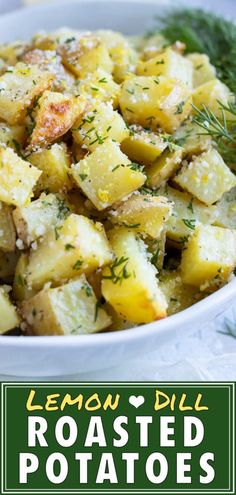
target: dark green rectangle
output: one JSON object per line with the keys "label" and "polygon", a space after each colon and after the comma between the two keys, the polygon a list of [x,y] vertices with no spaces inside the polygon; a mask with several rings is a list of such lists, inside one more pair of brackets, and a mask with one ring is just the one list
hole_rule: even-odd
{"label": "dark green rectangle", "polygon": [[[1,411],[1,494],[66,493],[107,493],[140,494],[203,493],[235,494],[234,481],[235,405],[234,384],[190,383],[157,384],[153,383],[56,383],[12,383],[2,384]],[[28,416],[35,417],[43,417],[48,422],[45,437],[48,446],[29,447],[27,442]],[[71,416],[74,428],[78,428],[78,435],[74,444],[69,447],[59,445],[55,437],[55,427],[61,416]],[[204,426],[204,437],[200,445],[191,448],[184,445],[184,424],[186,416],[199,418]],[[46,465],[50,465],[48,458],[55,452],[63,455],[63,461],[69,470],[65,478],[60,484],[49,481],[46,474]],[[33,454],[37,459],[39,464],[36,471],[29,474],[27,483],[19,483],[19,453]],[[94,443],[91,447],[84,445],[90,421],[100,421],[105,440],[105,447]],[[100,462],[106,453],[112,454],[115,475],[112,482],[98,480],[97,476],[99,471],[102,479]],[[121,447],[114,446],[114,440],[120,436],[114,430],[113,422],[120,416],[127,416],[128,425],[124,425],[129,437],[127,444]],[[88,461],[88,483],[79,483],[79,463],[75,459],[75,453],[90,453],[93,459]],[[180,454],[191,454],[191,471],[185,475],[190,476],[191,482],[183,482],[177,479],[177,472],[181,473]],[[134,462],[134,483],[127,483],[126,463],[122,458],[123,453],[134,453],[139,455],[139,459]],[[174,428],[174,435],[170,435],[170,439],[175,440],[175,446],[160,446],[160,438],[165,432],[164,422],[166,416],[174,419],[170,427]],[[214,454],[214,460],[209,462],[215,473],[214,478],[207,484],[200,482],[207,473],[200,464],[208,452]],[[148,442],[147,446],[140,446],[140,430],[137,421],[138,416],[149,417]],[[63,398],[66,394],[70,394],[71,398],[76,398],[80,393],[83,397],[83,404],[80,411],[77,403],[65,406],[64,411],[60,409]],[[172,402],[158,411],[154,409],[157,391],[172,398]],[[108,394],[119,395],[118,407],[114,410],[103,408]],[[26,405],[31,390],[36,391],[32,404],[44,408],[28,411]],[[47,397],[52,394],[59,394],[49,406],[58,408],[54,410],[45,410]],[[161,454],[162,466],[161,471],[159,461],[152,463],[152,456],[156,453]],[[180,399],[186,394],[184,404],[191,409],[179,410]],[[209,409],[195,410],[196,400],[199,395],[201,406],[205,406]],[[98,406],[93,410],[85,409],[85,402],[91,406]],[[156,480],[160,470],[164,481]],[[57,461],[55,467],[55,477],[59,474]],[[97,394],[98,399],[89,400],[93,394]],[[133,404],[140,395],[140,404]],[[69,431],[66,426],[64,431],[67,436]],[[166,464],[168,471],[164,478]],[[127,471],[131,477],[130,467]],[[174,403],[173,394],[177,397]],[[160,421],[163,427],[160,432]],[[110,470],[113,463],[110,459]],[[166,400],[161,395],[161,401]],[[101,420],[91,418],[101,417]]]}

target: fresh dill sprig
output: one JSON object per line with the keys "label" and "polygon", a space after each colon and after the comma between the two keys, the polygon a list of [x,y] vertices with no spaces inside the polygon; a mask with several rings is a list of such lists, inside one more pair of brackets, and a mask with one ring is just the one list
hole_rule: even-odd
{"label": "fresh dill sprig", "polygon": [[219,152],[227,163],[233,168],[236,168],[236,103],[231,102],[226,105],[219,101],[219,108],[221,112],[221,119],[203,104],[202,110],[194,106],[195,116],[193,120],[202,130],[202,134],[211,136],[217,146]]}
{"label": "fresh dill sprig", "polygon": [[226,319],[224,323],[224,330],[218,330],[218,333],[235,338],[236,340],[236,322],[228,319]]}
{"label": "fresh dill sprig", "polygon": [[208,55],[212,63],[216,68],[218,77],[236,94],[236,25],[229,21],[210,12],[200,9],[182,8],[167,10],[164,16],[158,17],[159,30],[170,43],[174,43],[178,40],[186,44],[186,53],[200,52]]}
{"label": "fresh dill sprig", "polygon": [[110,275],[105,275],[104,274],[103,279],[111,280],[114,284],[122,284],[122,281],[130,277],[130,275],[127,270],[127,267],[129,259],[122,256],[121,258],[116,258],[114,262],[108,267],[110,271]]}
{"label": "fresh dill sprig", "polygon": [[194,219],[182,219],[182,221],[189,229],[194,230],[195,230],[196,224],[196,220]]}

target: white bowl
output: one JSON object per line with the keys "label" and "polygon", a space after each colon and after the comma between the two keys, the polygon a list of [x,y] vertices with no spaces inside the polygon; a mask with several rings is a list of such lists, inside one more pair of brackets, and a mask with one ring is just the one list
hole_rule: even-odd
{"label": "white bowl", "polygon": [[[106,333],[88,336],[56,337],[0,337],[0,374],[11,376],[38,377],[63,375],[96,370],[116,365],[159,347],[178,334],[180,343],[183,335],[190,332],[215,318],[231,305],[236,295],[236,280],[232,280],[228,285],[187,310],[161,321],[124,331]],[[51,30],[65,26],[81,29],[88,29],[109,28],[129,34],[141,33],[155,25],[155,17],[167,5],[168,1],[142,1],[132,0],[108,1],[72,0],[63,2],[58,2],[17,11],[0,17],[0,42],[9,41],[19,38],[27,38],[40,29]],[[208,6],[216,6],[213,0],[208,2]],[[203,2],[203,0],[197,0],[194,4]],[[232,10],[232,1],[230,5]]]}

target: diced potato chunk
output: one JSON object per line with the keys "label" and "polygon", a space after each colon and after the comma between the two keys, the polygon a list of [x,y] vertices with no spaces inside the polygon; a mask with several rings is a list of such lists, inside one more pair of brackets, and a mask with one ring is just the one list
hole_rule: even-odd
{"label": "diced potato chunk", "polygon": [[31,148],[36,146],[45,147],[47,146],[62,136],[72,127],[75,122],[83,113],[86,107],[86,100],[82,97],[77,97],[66,96],[60,93],[56,92],[45,91],[41,98],[39,100],[37,104],[35,119],[36,124],[31,135],[30,144]]}
{"label": "diced potato chunk", "polygon": [[228,192],[224,194],[218,203],[216,203],[216,213],[215,220],[214,224],[221,227],[232,229],[236,229],[236,186]]}
{"label": "diced potato chunk", "polygon": [[122,143],[121,148],[124,153],[129,157],[129,159],[140,164],[149,165],[155,161],[157,157],[159,157],[168,145],[168,141],[163,135],[154,133],[144,129],[138,126],[131,126],[129,135]]}
{"label": "diced potato chunk", "polygon": [[236,185],[236,177],[226,165],[217,150],[212,149],[194,158],[189,164],[185,165],[175,177],[174,180],[178,185],[192,194],[200,200],[208,205],[210,205],[214,203],[222,197],[222,195]]}
{"label": "diced potato chunk", "polygon": [[105,30],[101,30],[97,32],[98,37],[103,41],[107,48],[112,61],[114,65],[113,68],[113,75],[115,80],[119,83],[123,82],[128,73],[132,73],[135,71],[137,60],[137,52],[133,48],[126,38],[119,33],[113,31]]}
{"label": "diced potato chunk", "polygon": [[72,167],[72,176],[77,184],[96,207],[99,211],[105,208],[120,200],[142,186],[146,180],[146,176],[141,172],[136,170],[137,166],[133,166],[132,162],[121,152],[118,144],[108,139],[105,143],[98,146],[93,153]]}
{"label": "diced potato chunk", "polygon": [[102,271],[103,270],[99,269],[95,271],[94,271],[86,276],[87,279],[89,283],[92,287],[97,299],[101,300],[102,298],[101,286],[102,282]]}
{"label": "diced potato chunk", "polygon": [[88,151],[84,146],[82,149],[82,146],[78,144],[74,141],[73,141],[71,149],[72,154],[74,162],[77,162],[81,160],[87,156],[88,152]]}
{"label": "diced potato chunk", "polygon": [[78,78],[82,78],[91,72],[93,72],[100,68],[108,73],[111,73],[113,68],[113,64],[106,47],[99,38],[92,35],[82,37],[78,40],[72,37],[62,46],[60,52],[63,62],[69,70],[71,70]]}
{"label": "diced potato chunk", "polygon": [[168,308],[167,312],[169,316],[177,313],[191,306],[200,300],[201,296],[198,290],[194,287],[183,283],[180,270],[172,270],[174,271],[163,270],[161,274],[159,281],[161,290],[162,290],[167,300],[168,304]]}
{"label": "diced potato chunk", "polygon": [[60,283],[84,272],[88,273],[110,262],[114,258],[107,240],[103,226],[99,222],[95,223],[88,218],[74,214],[71,214],[62,225],[57,227],[46,234],[42,242],[38,245],[37,249],[31,251],[28,268],[27,284],[37,289],[41,289],[46,282]]}
{"label": "diced potato chunk", "polygon": [[127,320],[126,320],[118,315],[112,306],[108,304],[106,304],[106,308],[108,312],[112,319],[112,324],[108,327],[109,332],[131,329],[131,328],[136,326],[136,324]]}
{"label": "diced potato chunk", "polygon": [[29,246],[32,242],[45,235],[46,232],[65,219],[69,215],[70,210],[64,199],[62,197],[51,194],[42,194],[38,200],[33,201],[28,205],[24,207],[18,207],[14,210],[13,215],[14,222],[16,227],[18,236],[26,246]]}
{"label": "diced potato chunk", "polygon": [[17,263],[18,262],[19,254],[17,251],[13,252],[5,253],[0,251],[0,281],[7,284],[12,284],[14,276]]}
{"label": "diced potato chunk", "polygon": [[193,67],[191,61],[181,55],[170,47],[168,47],[154,56],[154,57],[146,61],[140,61],[137,67],[137,74],[145,76],[165,76],[172,79],[172,78],[180,81],[191,89],[192,87],[193,71]]}
{"label": "diced potato chunk", "polygon": [[199,53],[191,53],[193,54],[189,54],[187,58],[192,62],[193,66],[193,87],[195,88],[216,78],[216,70],[215,68],[210,62],[208,55]]}
{"label": "diced potato chunk", "polygon": [[19,206],[24,205],[30,201],[30,199],[33,195],[33,189],[37,182],[41,174],[41,172],[35,167],[20,158],[11,148],[6,148],[0,145],[0,200],[8,204]]}
{"label": "diced potato chunk", "polygon": [[55,50],[46,50],[32,49],[34,50],[27,51],[22,58],[22,61],[28,64],[33,65],[37,65],[41,70],[50,72],[55,75],[56,79],[54,80],[53,89],[56,91],[62,91],[62,92],[70,90],[75,80],[74,76],[69,72],[65,69],[62,63],[61,58],[56,52]]}
{"label": "diced potato chunk", "polygon": [[0,143],[4,144],[9,147],[13,148],[15,151],[19,152],[20,149],[24,142],[25,136],[25,126],[21,125],[10,126],[6,125],[8,124],[0,123]]}
{"label": "diced potato chunk", "polygon": [[[67,194],[65,199],[69,206],[72,212],[77,214],[82,215],[89,217],[91,213],[89,201],[82,194],[78,189],[74,189],[76,190],[73,190],[68,193]],[[94,208],[92,204],[93,209],[94,211]]]}
{"label": "diced potato chunk", "polygon": [[56,143],[47,149],[32,153],[27,159],[40,170],[42,174],[37,184],[36,189],[37,194],[44,190],[55,193],[71,189],[72,185],[69,175],[71,160],[65,143]]}
{"label": "diced potato chunk", "polygon": [[147,173],[147,185],[153,188],[158,187],[167,181],[171,177],[173,176],[180,166],[182,159],[182,148],[175,146],[173,150],[167,150],[148,168]]}
{"label": "diced potato chunk", "polygon": [[189,155],[188,156],[196,155],[208,150],[212,145],[212,138],[200,128],[198,124],[190,121],[186,121],[175,133],[173,137],[174,137],[174,141],[177,145],[182,146],[183,156]]}
{"label": "diced potato chunk", "polygon": [[139,43],[138,49],[142,48],[142,57],[144,60],[148,60],[154,57],[158,54],[167,46],[168,42],[166,38],[159,32],[156,32],[155,34],[141,38],[141,48]]}
{"label": "diced potato chunk", "polygon": [[122,204],[115,210],[110,212],[109,218],[113,223],[125,226],[133,229],[137,232],[155,238],[159,238],[164,228],[165,223],[171,215],[172,208],[170,202],[163,196],[156,197],[149,195],[135,194]]}
{"label": "diced potato chunk", "polygon": [[111,103],[102,103],[97,105],[84,115],[83,118],[76,122],[73,129],[73,137],[75,141],[89,151],[93,151],[108,138],[120,143],[130,134],[122,117],[118,112],[113,110]]}
{"label": "diced potato chunk", "polygon": [[169,200],[173,202],[173,209],[172,214],[167,223],[167,237],[172,240],[176,241],[178,247],[184,247],[189,237],[193,233],[196,226],[200,223],[208,225],[214,222],[215,216],[215,206],[206,206],[187,193],[182,192],[169,187],[168,186],[166,193]]}
{"label": "diced potato chunk", "polygon": [[219,103],[220,100],[226,106],[230,99],[230,91],[228,87],[218,79],[214,79],[207,82],[197,87],[192,93],[193,103],[197,108],[202,109],[203,106],[205,106],[217,116],[221,118],[222,116],[222,112]]}
{"label": "diced potato chunk", "polygon": [[127,320],[139,323],[147,323],[165,317],[167,306],[165,298],[158,286],[158,282],[156,278],[156,269],[148,260],[145,244],[139,239],[135,233],[123,227],[112,230],[109,238],[116,257],[112,265],[103,270],[102,292],[104,297],[120,316]]}
{"label": "diced potato chunk", "polygon": [[15,299],[15,300],[20,302],[24,300],[26,300],[32,297],[36,294],[36,291],[31,288],[33,287],[28,286],[27,283],[27,270],[29,259],[29,255],[25,253],[23,253],[19,258],[15,268],[15,272],[13,284],[13,295]]}
{"label": "diced potato chunk", "polygon": [[113,107],[116,108],[118,105],[118,99],[120,95],[120,86],[115,82],[110,74],[98,68],[95,72],[89,73],[81,80],[76,81],[75,90],[75,94],[83,95],[92,101],[103,102],[111,101],[113,103]]}
{"label": "diced potato chunk", "polygon": [[147,244],[149,253],[151,254],[150,262],[156,267],[158,271],[162,269],[163,267],[164,260],[166,249],[166,229],[164,228],[161,233],[159,237],[160,238],[155,239],[148,237],[145,239],[145,243]]}
{"label": "diced potato chunk", "polygon": [[21,308],[22,314],[35,335],[78,335],[94,333],[99,331],[109,326],[111,322],[111,318],[106,313],[100,306],[97,300],[92,288],[87,281],[84,275],[58,288],[50,289],[46,289],[40,292],[35,296],[22,304]]}
{"label": "diced potato chunk", "polygon": [[55,76],[46,71],[42,71],[35,65],[30,66],[23,63],[17,63],[15,67],[5,73],[0,78],[0,118],[9,123],[10,124],[16,124],[22,121],[26,114],[27,109],[31,106],[37,96],[41,95],[46,89],[50,88]]}
{"label": "diced potato chunk", "polygon": [[31,44],[33,49],[46,50],[54,50],[58,47],[58,43],[53,35],[54,33],[47,34],[45,33],[39,32],[41,33],[37,33],[32,37]]}
{"label": "diced potato chunk", "polygon": [[60,45],[70,43],[74,40],[79,40],[81,33],[77,30],[70,28],[60,28],[48,33],[42,32],[35,33],[32,39],[31,43],[33,47],[43,50],[58,50],[60,47]]}
{"label": "diced potato chunk", "polygon": [[23,42],[19,40],[11,43],[5,43],[0,45],[0,58],[3,59],[7,66],[13,66],[19,61],[19,57],[21,57],[26,47],[26,43]]}
{"label": "diced potato chunk", "polygon": [[114,64],[113,73],[114,80],[119,83],[122,83],[128,75],[135,72],[138,56],[134,49],[126,43],[125,45],[117,45],[110,49],[109,53]]}
{"label": "diced potato chunk", "polygon": [[180,82],[173,79],[168,79],[162,76],[158,78],[151,76],[137,76],[125,81],[122,87],[120,99],[120,104],[122,113],[126,121],[130,124],[138,124],[146,128],[155,130],[159,127],[165,131],[173,133],[188,116],[192,109],[190,92],[185,85]]}
{"label": "diced potato chunk", "polygon": [[0,286],[0,316],[1,314],[0,323],[0,334],[2,334],[15,328],[20,324],[20,320],[18,315],[16,309],[9,299],[8,295],[4,290],[4,288]]}
{"label": "diced potato chunk", "polygon": [[200,287],[207,282],[212,283],[217,285],[220,282],[226,282],[229,276],[236,264],[236,232],[232,230],[214,226],[209,226],[199,225],[190,239],[185,250],[182,254],[181,269],[183,281],[185,283]]}
{"label": "diced potato chunk", "polygon": [[16,238],[14,225],[12,217],[12,209],[7,205],[0,202],[0,250],[6,252],[10,252],[15,251],[15,246]]}
{"label": "diced potato chunk", "polygon": [[107,29],[103,29],[95,31],[95,34],[97,37],[99,39],[104,43],[110,54],[110,50],[115,46],[119,45],[123,43],[128,45],[127,37],[125,37],[122,33],[115,31]]}

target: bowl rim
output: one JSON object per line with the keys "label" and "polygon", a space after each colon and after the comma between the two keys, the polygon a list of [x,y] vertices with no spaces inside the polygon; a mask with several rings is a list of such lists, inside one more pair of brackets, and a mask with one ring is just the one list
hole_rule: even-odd
{"label": "bowl rim", "polygon": [[185,325],[193,320],[195,321],[201,317],[204,313],[208,313],[218,305],[220,307],[228,300],[230,301],[236,294],[236,278],[223,287],[207,297],[184,310],[160,320],[123,330],[111,331],[86,335],[60,336],[1,336],[0,341],[0,346],[12,347],[16,345],[20,347],[36,347],[34,346],[47,347],[49,344],[57,347],[61,347],[65,345],[68,347],[74,347],[75,343],[81,347],[90,347],[94,345],[104,345],[104,343],[110,343],[114,344],[122,341],[125,343],[133,339],[137,340],[149,335],[150,336],[156,332],[160,335],[164,333],[173,331],[180,327]]}
{"label": "bowl rim", "polygon": [[[50,10],[54,7],[65,7],[69,10],[70,5],[77,6],[81,3],[85,4],[87,6],[92,4],[97,6],[99,3],[110,4],[112,0],[55,0],[51,0],[50,3],[44,3],[40,4],[28,5],[23,4],[23,7],[18,7],[13,10],[3,12],[0,16],[0,22],[10,20],[19,14],[23,16],[25,12],[29,12],[36,13],[37,11],[41,12]],[[174,4],[176,0],[145,0],[147,4],[155,5],[162,8],[167,8]],[[136,2],[136,4],[143,4],[144,0],[113,0],[112,1],[113,4],[128,4],[134,6]],[[178,5],[181,6],[183,0],[178,1]]]}
{"label": "bowl rim", "polygon": [[[135,339],[136,341],[152,335],[157,332],[160,335],[164,333],[173,331],[193,320],[197,320],[203,313],[208,313],[218,305],[220,307],[223,303],[231,300],[236,294],[236,277],[225,286],[186,309],[176,314],[167,317],[163,319],[124,330],[110,331],[86,335],[64,336],[16,336],[2,335],[0,339],[0,347],[25,347],[30,348],[35,346],[44,348],[52,345],[60,348],[65,345],[67,349],[74,346],[83,347],[102,346],[107,343],[115,344],[123,342],[124,344]],[[48,4],[34,5],[16,9],[11,12],[3,13],[0,18],[0,23],[9,21],[19,15],[23,16],[25,12],[31,12],[35,15],[38,11],[42,12],[50,10],[56,6],[70,8],[70,4],[78,6],[81,2],[87,6],[93,4],[106,3],[110,4],[110,0],[53,0]],[[173,0],[158,0],[148,0],[147,3],[151,5],[157,5],[158,7],[167,8],[172,4]],[[134,6],[135,4],[142,4],[144,0],[113,0],[112,4],[128,4]]]}

